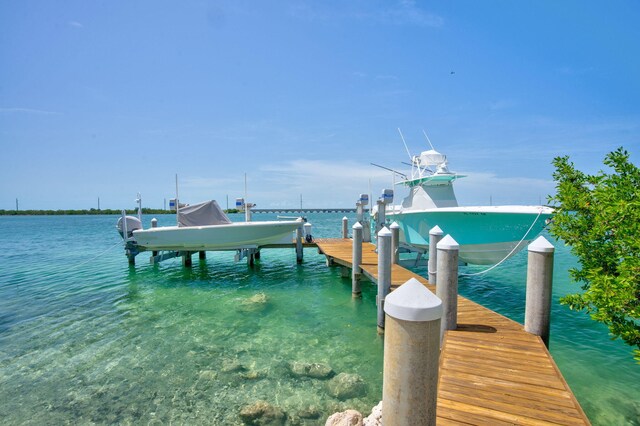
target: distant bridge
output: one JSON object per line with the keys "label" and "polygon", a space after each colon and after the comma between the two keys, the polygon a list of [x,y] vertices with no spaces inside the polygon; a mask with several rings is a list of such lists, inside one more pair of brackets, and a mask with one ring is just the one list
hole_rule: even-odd
{"label": "distant bridge", "polygon": [[356,208],[302,208],[304,209],[296,208],[286,208],[264,209],[258,209],[255,208],[251,209],[252,213],[356,213]]}

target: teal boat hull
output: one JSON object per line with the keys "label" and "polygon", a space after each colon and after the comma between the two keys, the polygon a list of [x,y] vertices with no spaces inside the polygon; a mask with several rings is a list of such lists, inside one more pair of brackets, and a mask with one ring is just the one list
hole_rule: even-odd
{"label": "teal boat hull", "polygon": [[412,246],[424,249],[429,247],[429,231],[437,225],[445,235],[451,235],[460,246],[459,257],[461,261],[470,264],[494,264],[515,254],[536,238],[548,223],[553,211],[549,207],[504,206],[496,207],[467,208],[463,207],[445,208],[419,211],[387,212],[387,218],[398,223],[400,227],[400,241]]}

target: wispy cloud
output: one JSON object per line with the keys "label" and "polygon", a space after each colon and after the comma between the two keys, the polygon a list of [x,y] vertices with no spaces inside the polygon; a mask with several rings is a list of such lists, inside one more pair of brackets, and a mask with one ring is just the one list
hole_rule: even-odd
{"label": "wispy cloud", "polygon": [[345,182],[360,179],[366,179],[373,176],[375,177],[386,176],[389,172],[379,171],[369,165],[350,161],[303,160],[298,160],[279,164],[267,165],[261,167],[261,171],[275,173],[280,173],[302,177],[319,177],[323,179],[328,179]]}
{"label": "wispy cloud", "polygon": [[224,178],[218,178],[196,177],[186,177],[181,180],[180,185],[186,188],[199,189],[212,189],[224,188],[232,184],[236,184],[238,179]]}
{"label": "wispy cloud", "polygon": [[398,81],[399,79],[397,76],[393,75],[378,75],[374,78],[377,80],[386,81]]}
{"label": "wispy cloud", "polygon": [[12,107],[6,108],[0,108],[0,113],[7,114],[24,114],[45,115],[58,115],[61,113],[57,112],[28,108]]}
{"label": "wispy cloud", "polygon": [[456,191],[460,205],[484,205],[517,204],[534,205],[546,203],[547,196],[555,192],[555,185],[552,179],[516,177],[500,177],[493,173],[460,172],[468,177],[456,182]]}
{"label": "wispy cloud", "polygon": [[70,21],[69,20],[68,25],[75,28],[84,28],[84,25],[79,22],[75,21]]}
{"label": "wispy cloud", "polygon": [[440,16],[426,11],[417,6],[415,0],[401,0],[396,7],[382,11],[379,15],[381,21],[400,25],[407,24],[439,28],[444,26],[444,19]]}
{"label": "wispy cloud", "polygon": [[347,19],[372,22],[376,24],[395,25],[413,25],[437,28],[444,27],[444,19],[440,16],[422,9],[414,0],[401,0],[396,2],[392,6],[388,6],[381,8],[375,8],[368,2],[364,2],[365,6],[363,7],[354,6],[350,7],[344,6],[342,10],[337,10],[321,9],[318,5],[318,3],[300,2],[289,8],[289,12],[292,16],[312,21],[317,21],[341,19]]}
{"label": "wispy cloud", "polygon": [[[250,193],[259,195],[261,199],[256,201],[265,207],[296,206],[299,202],[299,195],[303,193],[308,206],[321,207],[351,206],[359,194],[371,191],[373,199],[376,199],[382,188],[393,188],[395,192],[395,202],[399,204],[407,192],[405,186],[393,185],[394,181],[390,172],[374,167],[369,164],[347,161],[302,160],[262,166],[258,171],[260,181],[249,180]],[[547,196],[555,191],[554,182],[549,178],[503,177],[491,172],[478,172],[471,171],[460,173],[469,176],[456,183],[458,198],[461,205],[513,204],[526,204],[533,205],[545,202]],[[396,177],[395,182],[400,182]]]}
{"label": "wispy cloud", "polygon": [[504,110],[513,108],[517,106],[517,102],[513,100],[507,99],[499,99],[501,100],[494,101],[489,104],[489,109],[493,111]]}
{"label": "wispy cloud", "polygon": [[[371,185],[375,197],[383,187],[389,189],[392,185],[391,174],[368,164],[348,161],[310,160],[298,160],[264,165],[247,174],[248,199],[263,208],[292,207],[299,205],[301,193],[308,207],[347,207],[353,205],[359,194],[368,192]],[[244,196],[244,183],[242,179],[199,177],[184,177],[180,181],[181,192],[190,200],[199,200],[227,194],[232,198]]]}
{"label": "wispy cloud", "polygon": [[350,161],[306,160],[300,160],[276,164],[262,166],[259,171],[264,178],[261,182],[272,192],[277,187],[280,195],[272,197],[266,202],[275,206],[285,200],[296,201],[298,194],[305,194],[305,198],[312,200],[317,207],[346,206],[353,204],[360,193],[368,192],[370,183],[376,194],[383,187],[390,187],[392,183],[391,173],[366,164]]}

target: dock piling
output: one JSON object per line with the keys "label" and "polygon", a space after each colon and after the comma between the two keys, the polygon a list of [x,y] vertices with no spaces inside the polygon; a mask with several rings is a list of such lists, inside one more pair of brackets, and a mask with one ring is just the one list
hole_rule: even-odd
{"label": "dock piling", "polygon": [[363,231],[363,226],[358,222],[352,226],[353,235],[352,250],[352,297],[356,298],[361,296],[361,287],[360,283],[361,273],[360,265],[362,264],[362,253]]}
{"label": "dock piling", "polygon": [[437,281],[437,245],[443,237],[443,232],[441,228],[437,225],[430,229],[429,234],[429,246],[428,269],[428,279],[430,283],[435,284]]}
{"label": "dock piling", "polygon": [[256,205],[251,203],[246,203],[244,204],[245,214],[245,221],[247,222],[251,222],[252,220],[252,213],[251,209]]}
{"label": "dock piling", "polygon": [[436,424],[436,414],[442,308],[442,301],[413,277],[388,296],[385,306],[386,322],[384,345],[382,419],[385,426],[405,425],[409,424],[423,426]]}
{"label": "dock piling", "polygon": [[[155,218],[152,218],[151,221],[151,228],[157,228],[158,222],[159,221]],[[152,257],[154,257],[158,255],[158,251],[152,251]],[[153,264],[153,261],[152,262]]]}
{"label": "dock piling", "polygon": [[385,325],[384,308],[384,302],[385,298],[390,291],[391,283],[391,272],[392,264],[391,259],[392,255],[391,250],[391,231],[384,226],[377,234],[378,240],[378,283],[377,306],[377,329],[379,334],[383,334]]}
{"label": "dock piling", "polygon": [[247,253],[246,258],[247,256],[247,264],[249,267],[253,267],[255,264],[257,249],[253,248],[249,248],[248,250],[247,248]]}
{"label": "dock piling", "polygon": [[343,239],[347,239],[348,237],[348,219],[346,216],[342,218],[342,237]]}
{"label": "dock piling", "polygon": [[307,222],[303,224],[304,232],[304,239],[307,243],[311,243],[313,240],[312,234],[311,232],[312,224],[308,222]]}
{"label": "dock piling", "polygon": [[[434,283],[397,265],[393,265],[393,287],[398,286],[384,301],[385,321],[382,420],[384,425],[409,424],[420,424],[427,419],[433,419],[433,398],[417,391],[425,388],[424,382],[418,380],[429,366],[437,369],[429,369],[431,388],[439,391],[437,414],[439,422],[446,423],[453,419],[472,424],[542,423],[570,421],[585,426],[590,423],[543,342],[541,338],[525,331],[522,325],[459,295],[458,329],[447,332],[443,340],[440,336],[442,315],[439,322],[430,326],[437,336],[428,347],[424,340],[408,339],[415,334],[414,327],[393,311],[394,298],[401,294],[411,277],[419,281],[423,287],[435,293]],[[317,240],[317,244],[322,253],[337,264],[350,266],[352,241],[337,238]],[[362,275],[375,283],[378,279],[377,255],[373,244],[363,243]],[[419,297],[409,296],[407,303],[409,307],[422,304]],[[404,366],[404,360],[415,359],[416,352],[420,358],[410,367]],[[435,357],[441,342],[442,346],[439,359]],[[531,401],[544,401],[533,408]],[[421,410],[417,415],[411,409]]]}
{"label": "dock piling", "polygon": [[392,264],[398,264],[399,260],[399,234],[400,226],[394,221],[390,226],[391,235],[392,257]]}
{"label": "dock piling", "polygon": [[376,235],[378,234],[381,229],[385,228],[386,216],[386,211],[385,213],[386,206],[383,199],[381,198],[377,200],[377,217],[375,229]]}
{"label": "dock piling", "polygon": [[192,252],[186,251],[184,252],[182,252],[182,265],[185,267],[191,267],[192,265]]}
{"label": "dock piling", "polygon": [[442,302],[443,310],[441,325],[441,340],[447,330],[457,329],[458,278],[458,271],[459,245],[450,235],[446,235],[437,245],[437,271],[436,294]]}
{"label": "dock piling", "polygon": [[303,243],[302,245],[303,237],[303,231],[302,226],[299,226],[296,231],[296,260],[298,264],[302,263],[303,259]]}
{"label": "dock piling", "polygon": [[553,273],[554,255],[555,247],[547,240],[542,235],[528,246],[528,258],[525,315],[525,331],[541,337],[545,345],[549,347],[551,304]]}

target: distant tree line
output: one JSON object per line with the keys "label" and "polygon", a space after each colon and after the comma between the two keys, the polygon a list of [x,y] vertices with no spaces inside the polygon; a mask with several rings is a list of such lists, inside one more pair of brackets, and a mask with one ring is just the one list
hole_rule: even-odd
{"label": "distant tree line", "polygon": [[[92,209],[70,210],[71,209],[63,210],[6,210],[0,209],[0,216],[32,216],[55,215],[121,215],[123,210],[107,209],[100,209],[90,208]],[[142,208],[142,214],[172,214],[173,212],[169,210],[160,209]],[[132,215],[137,215],[137,209],[127,209],[125,213]],[[225,213],[237,213],[238,209],[227,209]]]}

